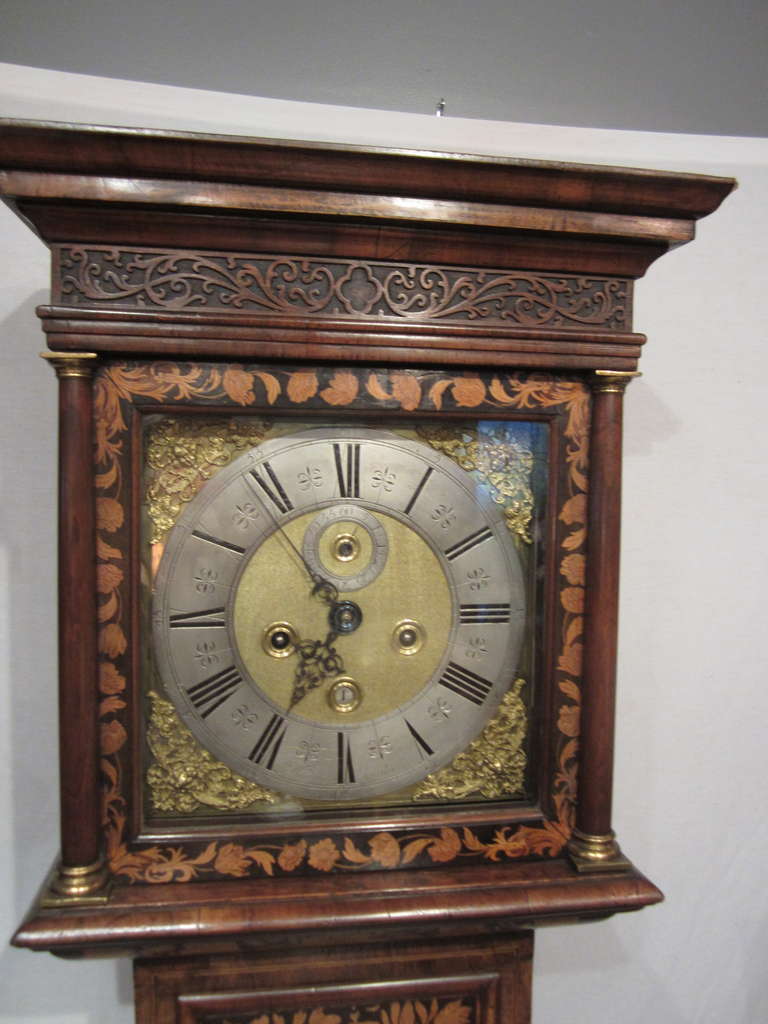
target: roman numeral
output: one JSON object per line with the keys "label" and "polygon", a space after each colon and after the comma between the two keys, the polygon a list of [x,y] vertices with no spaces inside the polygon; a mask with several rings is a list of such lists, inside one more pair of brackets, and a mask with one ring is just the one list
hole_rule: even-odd
{"label": "roman numeral", "polygon": [[469,535],[462,540],[447,548],[444,553],[450,562],[476,546],[493,537],[491,530],[487,527],[484,527],[474,533]]}
{"label": "roman numeral", "polygon": [[352,497],[359,498],[360,456],[360,443],[342,445],[333,442],[334,457],[340,496],[348,498]]}
{"label": "roman numeral", "polygon": [[406,719],[404,719],[406,725],[411,735],[416,742],[421,751],[423,751],[426,755],[431,756],[434,752],[430,745],[427,742],[418,732],[412,724]]}
{"label": "roman numeral", "polygon": [[493,684],[488,680],[450,661],[439,683],[469,701],[477,705],[481,705],[487,697],[491,690]]}
{"label": "roman numeral", "polygon": [[425,472],[410,499],[404,511],[406,515],[409,515],[429,478],[433,471],[433,467],[429,467]]}
{"label": "roman numeral", "polygon": [[355,782],[355,776],[348,736],[342,732],[337,732],[337,781],[339,785]]}
{"label": "roman numeral", "polygon": [[284,489],[269,462],[264,461],[262,468],[269,478],[269,482],[255,469],[251,471],[251,475],[264,493],[278,510],[284,514],[292,510],[293,506]]}
{"label": "roman numeral", "polygon": [[459,622],[465,624],[488,623],[502,623],[509,622],[511,606],[507,603],[489,604],[460,604]]}
{"label": "roman numeral", "polygon": [[225,549],[229,550],[241,555],[245,553],[245,548],[239,546],[205,533],[198,530],[192,531],[192,536]]}
{"label": "roman numeral", "polygon": [[183,613],[177,613],[169,616],[169,628],[189,628],[222,627],[226,624],[223,615],[225,607],[218,607],[199,612]]}
{"label": "roman numeral", "polygon": [[271,770],[283,740],[287,726],[283,717],[275,712],[265,727],[248,758],[255,764],[261,764],[266,761],[264,766],[267,770]]}
{"label": "roman numeral", "polygon": [[200,682],[188,688],[187,693],[193,705],[203,718],[207,717],[227,700],[239,687],[243,681],[235,666],[231,666]]}

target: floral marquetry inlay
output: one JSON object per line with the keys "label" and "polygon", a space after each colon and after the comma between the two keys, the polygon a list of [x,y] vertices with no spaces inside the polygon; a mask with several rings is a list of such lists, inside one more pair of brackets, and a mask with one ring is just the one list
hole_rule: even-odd
{"label": "floral marquetry inlay", "polygon": [[131,249],[92,246],[59,248],[57,298],[70,306],[115,306],[174,311],[224,310],[273,316],[366,320],[388,318],[417,322],[464,322],[528,327],[629,329],[631,311],[631,285],[626,279],[600,276],[569,275],[377,261],[313,259],[273,255],[228,255],[181,250]]}
{"label": "floral marquetry inlay", "polygon": [[273,1010],[268,1012],[218,1015],[206,1015],[206,1024],[481,1024],[473,1000],[458,998],[433,998],[424,1000],[408,999],[363,1005],[306,1008],[290,1010]]}

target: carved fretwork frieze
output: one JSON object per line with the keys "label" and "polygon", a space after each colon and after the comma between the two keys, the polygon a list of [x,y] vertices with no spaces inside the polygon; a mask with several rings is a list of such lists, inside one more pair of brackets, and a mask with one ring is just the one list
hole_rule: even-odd
{"label": "carved fretwork frieze", "polygon": [[251,255],[91,246],[58,248],[53,300],[74,307],[126,308],[178,312],[222,311],[255,315],[373,321],[391,319],[413,323],[456,323],[534,328],[629,330],[631,321],[631,281],[618,277],[548,274],[535,272],[342,259],[315,259],[274,255]]}

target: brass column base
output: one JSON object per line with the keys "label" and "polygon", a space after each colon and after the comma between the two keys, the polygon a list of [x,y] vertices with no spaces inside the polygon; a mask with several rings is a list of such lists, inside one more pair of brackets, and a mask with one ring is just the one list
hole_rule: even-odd
{"label": "brass column base", "polygon": [[584,833],[575,828],[567,847],[567,853],[575,869],[580,873],[612,871],[626,871],[632,867],[631,862],[623,855],[612,831],[602,835],[593,835]]}
{"label": "brass column base", "polygon": [[44,907],[57,907],[107,903],[111,889],[110,875],[103,858],[90,865],[70,867],[58,863],[54,866],[45,883],[40,903]]}

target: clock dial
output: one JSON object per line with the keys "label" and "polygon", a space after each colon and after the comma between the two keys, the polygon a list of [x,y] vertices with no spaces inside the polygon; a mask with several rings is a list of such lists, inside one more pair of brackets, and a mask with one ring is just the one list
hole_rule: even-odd
{"label": "clock dial", "polygon": [[237,773],[278,792],[320,801],[348,801],[382,795],[415,784],[467,747],[492,716],[512,682],[522,643],[525,609],[523,575],[502,514],[481,485],[448,458],[420,442],[375,429],[318,428],[272,438],[242,455],[208,482],[187,507],[169,536],[156,581],[154,606],[155,644],[160,675],[184,722],[203,745]]}

